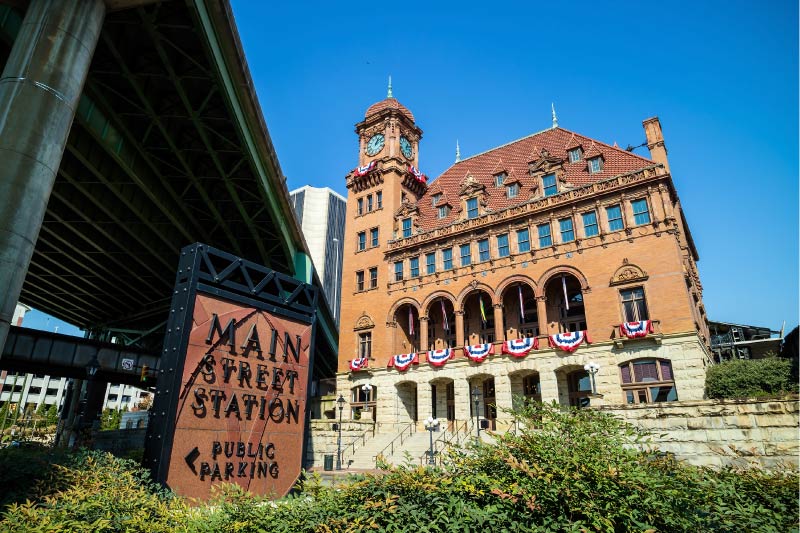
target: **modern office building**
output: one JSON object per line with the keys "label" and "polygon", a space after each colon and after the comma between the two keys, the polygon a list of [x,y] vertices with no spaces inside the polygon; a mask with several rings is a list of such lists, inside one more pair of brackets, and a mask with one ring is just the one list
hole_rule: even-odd
{"label": "modern office building", "polygon": [[341,286],[344,225],[345,227],[346,199],[329,188],[319,188],[305,186],[290,192],[291,202],[309,248],[313,264],[323,284],[323,290],[337,324],[339,323],[339,311],[341,300]]}

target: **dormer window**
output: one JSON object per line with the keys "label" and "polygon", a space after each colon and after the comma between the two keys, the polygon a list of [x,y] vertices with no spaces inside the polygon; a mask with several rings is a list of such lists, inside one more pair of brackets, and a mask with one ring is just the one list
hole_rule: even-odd
{"label": "dormer window", "polygon": [[441,193],[437,193],[432,196],[432,206],[434,206],[434,207],[438,204],[442,197],[442,195]]}
{"label": "dormer window", "polygon": [[495,180],[495,186],[498,187],[502,187],[504,183],[504,181],[507,176],[508,175],[504,172],[500,172],[502,173],[499,173],[494,176]]}
{"label": "dormer window", "polygon": [[405,238],[410,237],[412,233],[412,220],[410,217],[402,220],[402,237]]}
{"label": "dormer window", "polygon": [[580,161],[582,156],[583,150],[579,147],[578,147],[571,149],[568,153],[569,157],[569,161],[570,163],[574,163]]}
{"label": "dormer window", "polygon": [[518,196],[519,192],[519,183],[513,183],[507,187],[507,197],[510,198],[514,198]]}
{"label": "dormer window", "polygon": [[466,200],[467,211],[467,218],[472,219],[477,218],[479,214],[478,209],[478,199],[475,197],[471,198]]}
{"label": "dormer window", "polygon": [[588,160],[589,166],[589,170],[590,174],[598,173],[602,171],[603,164],[602,157],[598,156]]}
{"label": "dormer window", "polygon": [[544,193],[545,197],[554,195],[558,193],[556,178],[555,174],[551,173],[546,175],[542,177],[542,181]]}
{"label": "dormer window", "polygon": [[437,210],[437,218],[442,219],[446,218],[448,216],[449,212],[449,206],[445,205],[441,206],[439,206]]}

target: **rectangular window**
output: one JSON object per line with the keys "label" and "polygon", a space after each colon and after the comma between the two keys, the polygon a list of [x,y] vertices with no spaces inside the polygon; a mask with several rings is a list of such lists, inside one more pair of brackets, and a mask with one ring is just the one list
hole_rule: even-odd
{"label": "rectangular window", "polygon": [[370,233],[371,247],[377,247],[379,244],[379,232],[378,228],[371,228]]}
{"label": "rectangular window", "polygon": [[435,253],[427,253],[426,256],[426,273],[431,274],[435,273],[436,269],[435,262]]}
{"label": "rectangular window", "polygon": [[441,193],[437,193],[432,196],[432,206],[436,207],[438,203],[441,199],[442,195]]}
{"label": "rectangular window", "polygon": [[370,288],[372,289],[377,288],[377,284],[378,272],[377,266],[369,269],[370,284]]}
{"label": "rectangular window", "polygon": [[471,248],[470,244],[464,244],[460,246],[460,256],[461,266],[467,266],[471,265]]}
{"label": "rectangular window", "polygon": [[498,257],[507,257],[509,254],[509,245],[508,234],[497,235]]}
{"label": "rectangular window", "polygon": [[570,163],[574,163],[580,161],[582,153],[582,149],[579,147],[573,149],[569,151],[569,159]]}
{"label": "rectangular window", "polygon": [[446,204],[442,206],[438,207],[438,213],[437,215],[439,219],[441,219],[446,218],[449,213],[449,208]]}
{"label": "rectangular window", "polygon": [[633,211],[634,217],[634,221],[636,225],[648,224],[651,221],[648,208],[647,200],[645,199],[634,200],[631,204]]}
{"label": "rectangular window", "polygon": [[415,278],[419,276],[419,257],[413,257],[411,258],[410,259],[410,276],[411,278]]}
{"label": "rectangular window", "polygon": [[469,198],[466,203],[467,205],[467,219],[473,219],[478,217],[478,198]]}
{"label": "rectangular window", "polygon": [[443,268],[445,270],[451,270],[453,267],[453,259],[452,248],[447,248],[442,250]]}
{"label": "rectangular window", "polygon": [[559,224],[561,237],[561,242],[564,243],[571,242],[575,240],[572,218],[565,218],[559,220]]}
{"label": "rectangular window", "polygon": [[359,333],[359,357],[363,359],[371,357],[371,332],[364,333]]}
{"label": "rectangular window", "polygon": [[403,261],[399,261],[394,263],[395,279],[395,281],[402,281],[403,279]]}
{"label": "rectangular window", "polygon": [[478,241],[479,255],[479,261],[481,262],[488,261],[490,257],[489,248],[489,243],[488,239],[482,239]]}
{"label": "rectangular window", "polygon": [[518,182],[513,184],[509,185],[507,189],[507,197],[510,198],[514,198],[518,196],[519,192],[519,186]]}
{"label": "rectangular window", "polygon": [[544,195],[545,197],[557,194],[558,190],[557,189],[556,177],[555,174],[550,174],[543,176],[542,180]]}
{"label": "rectangular window", "polygon": [[625,228],[623,223],[621,209],[619,205],[615,205],[606,208],[606,212],[610,231],[615,231],[620,230]]}
{"label": "rectangular window", "polygon": [[592,236],[598,235],[599,232],[598,227],[596,213],[595,211],[590,211],[592,212],[583,213],[582,218],[584,230],[584,237],[588,238]]}
{"label": "rectangular window", "polygon": [[506,173],[500,173],[496,175],[495,176],[495,187],[499,187],[503,186],[504,181],[506,177]]}
{"label": "rectangular window", "polygon": [[518,253],[526,252],[530,251],[529,230],[526,228],[518,231],[517,232]]}
{"label": "rectangular window", "polygon": [[537,226],[538,235],[539,239],[539,247],[542,248],[552,245],[551,230],[549,223],[545,223]]}
{"label": "rectangular window", "polygon": [[357,211],[358,215],[362,215],[363,214],[363,210],[364,202],[363,198],[359,198],[357,201]]}
{"label": "rectangular window", "polygon": [[602,169],[602,157],[595,157],[589,160],[589,170],[590,174],[599,173]]}
{"label": "rectangular window", "polygon": [[367,195],[367,212],[371,212],[373,209],[373,198],[372,194],[368,194],[370,195]]}
{"label": "rectangular window", "polygon": [[642,287],[637,288],[621,290],[620,293],[623,310],[623,317],[626,322],[637,322],[648,319],[648,312]]}
{"label": "rectangular window", "polygon": [[412,222],[411,218],[406,218],[402,220],[402,234],[403,238],[406,238],[411,236],[412,232]]}
{"label": "rectangular window", "polygon": [[358,235],[357,247],[358,251],[362,251],[365,250],[366,246],[366,232],[359,232]]}
{"label": "rectangular window", "polygon": [[381,209],[382,207],[382,191],[378,191],[377,193],[376,191],[376,207],[377,209]]}
{"label": "rectangular window", "polygon": [[356,290],[360,292],[364,290],[364,272],[362,271],[357,271],[356,274]]}

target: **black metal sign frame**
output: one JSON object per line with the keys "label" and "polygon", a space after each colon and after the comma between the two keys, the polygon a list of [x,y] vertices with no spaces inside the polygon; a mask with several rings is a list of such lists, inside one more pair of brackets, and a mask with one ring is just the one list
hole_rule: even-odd
{"label": "black metal sign frame", "polygon": [[[182,248],[162,352],[154,402],[150,412],[143,464],[150,469],[154,480],[165,485],[170,465],[176,421],[175,417],[182,385],[183,363],[188,346],[197,294],[202,293],[311,325],[311,333],[306,391],[310,394],[313,371],[316,325],[316,312],[319,296],[317,288],[263,266],[201,243],[196,243]],[[310,425],[310,402],[306,399],[301,460],[305,457],[307,437]]]}

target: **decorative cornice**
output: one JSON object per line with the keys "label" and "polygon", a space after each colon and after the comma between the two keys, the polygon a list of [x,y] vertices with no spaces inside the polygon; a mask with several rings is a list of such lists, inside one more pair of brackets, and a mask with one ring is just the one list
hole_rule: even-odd
{"label": "decorative cornice", "polygon": [[645,271],[636,265],[629,263],[627,258],[625,258],[622,264],[614,273],[609,282],[610,286],[646,281],[649,277]]}
{"label": "decorative cornice", "polygon": [[371,318],[364,310],[357,320],[355,325],[353,329],[356,331],[374,328],[375,324]]}

